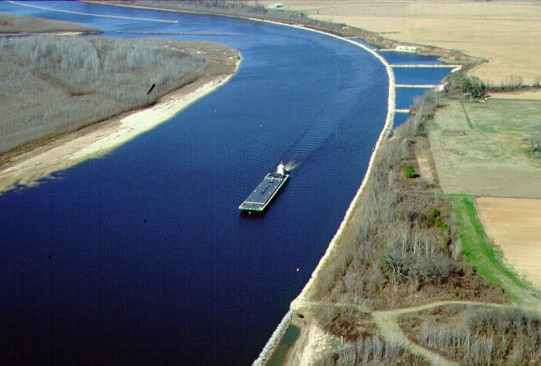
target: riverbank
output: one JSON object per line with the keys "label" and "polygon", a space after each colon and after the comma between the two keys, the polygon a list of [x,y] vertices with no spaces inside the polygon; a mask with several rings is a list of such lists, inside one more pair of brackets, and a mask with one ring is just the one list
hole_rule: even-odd
{"label": "riverbank", "polygon": [[0,123],[0,153],[8,152],[25,144],[67,133],[126,112],[151,105],[163,96],[203,77],[232,73],[238,58],[238,53],[230,48],[217,44],[205,42],[186,42],[145,39],[116,39],[101,37],[61,37],[40,35],[36,36],[0,38],[0,51],[3,57],[0,61],[0,76],[2,83],[0,113],[3,117]]}
{"label": "riverbank", "polygon": [[[382,63],[385,68],[388,79],[388,92],[387,113],[384,125],[372,153],[366,173],[360,186],[349,206],[344,218],[334,236],[307,283],[297,297],[291,304],[291,311],[288,312],[271,337],[253,366],[266,365],[275,350],[281,342],[281,338],[285,333],[293,320],[293,314],[307,303],[321,285],[321,282],[327,282],[327,276],[334,276],[333,272],[335,268],[332,262],[340,255],[343,245],[355,235],[352,231],[355,227],[353,223],[363,196],[376,158],[381,146],[390,135],[392,131],[396,105],[396,84],[393,70],[390,64],[378,53],[365,45],[334,34],[315,29],[305,28],[301,26],[288,24],[266,20],[254,19],[255,20],[314,32],[326,35],[354,45],[371,54]],[[309,363],[317,359],[316,351],[321,351],[320,344],[325,341],[318,342],[319,338],[326,338],[324,334],[316,329],[300,326],[301,337],[296,341],[304,346],[295,348],[297,352],[304,352],[303,359]],[[320,335],[312,338],[312,342],[306,342],[306,337],[314,332]]]}
{"label": "riverbank", "polygon": [[232,4],[234,5],[220,7],[201,5],[188,2],[178,3],[156,0],[131,0],[127,1],[105,0],[83,0],[83,2],[145,9],[197,14],[223,16],[244,19],[273,21],[283,24],[295,25],[328,33],[347,38],[358,39],[380,49],[395,49],[399,46],[415,47],[415,53],[438,57],[441,62],[452,64],[460,64],[466,69],[471,69],[487,61],[481,58],[472,56],[452,48],[447,49],[431,45],[421,44],[413,42],[399,42],[388,37],[383,33],[379,33],[356,27],[350,24],[336,23],[311,17],[302,12],[282,9],[274,10],[261,6]]}
{"label": "riverbank", "polygon": [[[9,23],[21,32],[0,37],[0,50],[3,56],[0,62],[0,75],[3,87],[0,93],[0,113],[3,117],[0,123],[0,192],[11,189],[18,184],[31,185],[41,178],[60,170],[68,168],[88,158],[100,156],[141,133],[168,119],[187,105],[223,84],[238,68],[241,59],[238,52],[222,45],[205,42],[110,39],[99,37],[78,37],[84,27],[65,27],[63,22],[38,21],[9,15]],[[41,32],[48,35],[30,35],[29,32]]]}
{"label": "riverbank", "polygon": [[64,21],[44,19],[28,16],[21,17],[5,13],[0,13],[0,36],[27,34],[80,34],[95,34],[100,32],[98,30],[90,27],[85,27],[78,24]]}
{"label": "riverbank", "polygon": [[[73,133],[67,134],[55,140],[12,158],[7,164],[3,165],[0,171],[0,193],[14,188],[18,186],[31,186],[54,173],[70,168],[86,160],[101,157],[145,132],[165,122],[184,109],[201,98],[209,94],[229,81],[234,74],[229,74],[203,78],[163,97],[153,106],[124,114],[87,127]],[[235,73],[240,64],[240,59],[235,68]]]}

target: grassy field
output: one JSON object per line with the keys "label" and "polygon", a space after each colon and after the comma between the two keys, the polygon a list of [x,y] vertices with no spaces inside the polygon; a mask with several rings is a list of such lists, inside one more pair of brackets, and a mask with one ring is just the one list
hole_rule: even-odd
{"label": "grassy field", "polygon": [[541,159],[530,153],[530,139],[540,134],[541,102],[533,101],[492,100],[485,104],[463,102],[456,100],[444,99],[433,123],[430,128],[429,137],[438,174],[443,190],[447,193],[462,193],[483,196],[541,198]]}
{"label": "grassy field", "polygon": [[465,257],[476,269],[479,274],[491,282],[507,290],[513,296],[514,300],[520,302],[522,291],[526,286],[516,274],[504,262],[502,253],[495,247],[491,243],[477,214],[475,203],[472,197],[465,195],[452,195],[450,199],[459,236],[461,246]]}
{"label": "grassy field", "polygon": [[492,98],[497,99],[502,99],[525,100],[536,100],[541,101],[541,90],[530,90],[532,91],[513,92],[505,93],[501,93],[491,94]]}
{"label": "grassy field", "polygon": [[51,20],[25,16],[26,17],[15,16],[4,13],[0,13],[0,34],[5,33],[18,33],[22,32],[27,33],[41,33],[74,32],[95,32],[98,30],[88,27],[84,27],[78,24],[63,21]]}
{"label": "grassy field", "polygon": [[237,52],[221,45],[207,43],[148,40],[126,40],[89,37],[32,36],[0,39],[0,78],[1,82],[0,97],[0,153],[40,138],[76,130],[84,126],[124,112],[152,104],[162,96],[202,77],[229,74],[233,72],[238,58]]}
{"label": "grassy field", "polygon": [[480,218],[490,239],[498,245],[507,261],[537,287],[541,288],[541,200],[497,198],[484,197],[476,199],[476,205],[478,209]]}
{"label": "grassy field", "polygon": [[[541,55],[541,48],[538,41],[541,36],[541,3],[533,0],[511,0],[490,1],[456,0],[390,0],[386,1],[370,0],[280,0],[290,8],[302,10],[316,19],[339,22],[373,31],[379,32],[386,37],[403,42],[409,42],[462,50],[468,54],[489,60],[489,64],[484,64],[472,73],[485,80],[495,83],[505,82],[514,76],[522,77],[525,82],[532,83],[541,78],[541,71],[538,60]],[[277,2],[273,0],[263,0],[258,2],[266,4]]]}

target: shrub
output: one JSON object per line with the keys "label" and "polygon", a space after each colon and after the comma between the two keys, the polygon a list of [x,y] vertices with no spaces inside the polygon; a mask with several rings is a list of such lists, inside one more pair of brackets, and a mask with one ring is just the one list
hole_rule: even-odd
{"label": "shrub", "polygon": [[415,168],[411,165],[406,165],[403,169],[404,176],[407,178],[417,178],[418,176],[418,175],[415,170]]}
{"label": "shrub", "polygon": [[443,230],[447,230],[449,227],[442,217],[441,212],[438,208],[433,208],[431,213],[429,226],[434,226],[438,228]]}
{"label": "shrub", "polygon": [[425,127],[426,123],[434,118],[436,110],[440,104],[438,94],[433,91],[431,91],[420,97],[414,98],[414,104],[412,108],[413,112],[407,123],[400,127],[397,132],[399,136],[411,138],[418,136],[422,136],[426,134],[426,129]]}
{"label": "shrub", "polygon": [[460,72],[451,77],[446,88],[447,94],[454,95],[461,93],[463,96],[470,97],[474,99],[480,99],[486,96],[488,89],[487,84],[482,81],[477,77],[468,75],[462,72]]}
{"label": "shrub", "polygon": [[530,140],[530,153],[536,157],[541,154],[541,137],[535,137]]}
{"label": "shrub", "polygon": [[443,351],[454,359],[462,360],[465,365],[513,365],[538,364],[541,357],[541,321],[537,314],[516,308],[471,308],[465,311],[463,323],[441,324],[431,321],[424,322],[417,337],[420,342],[430,348]]}

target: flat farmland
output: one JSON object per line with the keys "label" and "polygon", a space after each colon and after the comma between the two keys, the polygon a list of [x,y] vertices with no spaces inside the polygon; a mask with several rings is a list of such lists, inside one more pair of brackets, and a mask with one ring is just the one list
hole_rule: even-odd
{"label": "flat farmland", "polygon": [[477,210],[486,232],[489,237],[502,251],[507,262],[520,274],[526,276],[527,280],[536,286],[541,288],[541,200],[483,197],[476,200]]}
{"label": "flat farmland", "polygon": [[429,138],[439,179],[445,193],[461,193],[479,196],[541,198],[541,157],[532,155],[530,148],[530,142],[533,136],[541,136],[541,101],[498,100],[494,99],[485,104],[477,103],[462,103],[456,100],[443,99],[441,107],[429,127]]}
{"label": "flat farmland", "polygon": [[541,101],[541,90],[529,90],[525,91],[510,92],[500,93],[496,93],[491,95],[492,98],[497,99],[504,99],[527,100],[536,100]]}
{"label": "flat farmland", "polygon": [[[317,19],[342,23],[377,32],[388,38],[403,42],[408,42],[461,50],[470,55],[487,59],[490,63],[482,65],[472,72],[485,80],[496,84],[508,81],[513,77],[521,77],[527,84],[541,79],[539,38],[541,40],[541,2],[530,0],[475,1],[471,0],[421,0],[417,1],[411,0],[280,0],[289,8],[303,11]],[[266,4],[277,2],[272,0],[259,1]]]}

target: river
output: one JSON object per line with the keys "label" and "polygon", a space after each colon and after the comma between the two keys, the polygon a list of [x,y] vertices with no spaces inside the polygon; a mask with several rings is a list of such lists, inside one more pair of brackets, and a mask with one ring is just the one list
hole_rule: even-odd
{"label": "river", "polygon": [[[150,37],[144,32],[205,32],[208,36],[160,35],[172,39],[203,39],[227,44],[241,51],[243,62],[237,75],[225,86],[196,103],[166,123],[132,141],[103,158],[89,161],[54,176],[35,187],[15,190],[0,196],[1,245],[0,282],[4,293],[0,299],[0,321],[3,331],[0,362],[7,365],[250,365],[300,289],[303,287],[337,228],[364,175],[371,152],[383,125],[387,111],[387,79],[383,64],[362,49],[320,34],[285,27],[227,18],[179,14],[67,2],[37,2],[33,3],[66,12],[24,7],[0,1],[0,11],[72,21],[99,28],[112,37]],[[237,207],[268,171],[273,170],[280,160],[296,162],[289,184],[262,219],[240,217]]]}

